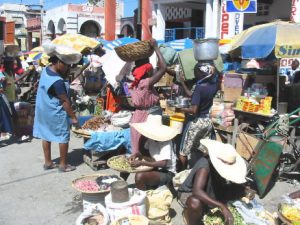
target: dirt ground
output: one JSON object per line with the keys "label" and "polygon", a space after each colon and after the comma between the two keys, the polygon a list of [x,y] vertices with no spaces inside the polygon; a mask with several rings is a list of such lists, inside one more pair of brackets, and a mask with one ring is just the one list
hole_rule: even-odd
{"label": "dirt ground", "polygon": [[[95,174],[93,173],[119,174],[109,169],[94,171],[83,162],[82,152],[83,140],[72,136],[71,138],[69,155],[70,163],[78,167],[75,171],[67,173],[60,173],[56,170],[43,171],[43,155],[41,147],[41,141],[34,139],[30,141],[22,143],[12,143],[8,145],[0,143],[0,194],[1,198],[0,203],[0,225],[66,225],[75,224],[76,218],[82,213],[82,201],[81,196],[71,185],[71,181],[82,175]],[[293,184],[285,182],[277,182],[268,194],[262,199],[257,198],[269,211],[276,211],[281,195],[287,193],[300,189],[300,185],[296,182]],[[183,224],[181,215],[182,209],[174,198],[170,212],[174,225],[179,225]],[[53,159],[57,161],[59,156],[58,151],[58,144],[52,146]],[[128,182],[133,184],[133,175],[130,175]]]}

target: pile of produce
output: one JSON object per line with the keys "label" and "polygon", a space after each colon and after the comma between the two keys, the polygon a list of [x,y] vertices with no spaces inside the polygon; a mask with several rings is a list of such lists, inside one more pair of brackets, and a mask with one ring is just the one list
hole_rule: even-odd
{"label": "pile of produce", "polygon": [[109,191],[110,189],[111,183],[120,179],[118,176],[114,175],[100,176],[96,176],[90,175],[74,180],[73,182],[73,186],[79,191],[83,192],[96,193],[100,191]]}
{"label": "pile of produce", "polygon": [[[149,170],[153,168],[146,166],[132,167],[130,164],[130,160],[124,155],[120,155],[122,156],[117,156],[113,157],[108,160],[107,164],[109,167],[118,171],[136,172],[143,170]],[[144,160],[145,162],[146,157],[141,160]],[[150,161],[148,158],[147,161]]]}
{"label": "pile of produce", "polygon": [[[225,225],[224,217],[222,213],[219,208],[215,208],[211,210],[203,217],[203,223],[206,225]],[[234,218],[234,225],[246,225],[242,217],[239,213],[233,206],[230,206],[228,207],[232,214]]]}
{"label": "pile of produce", "polygon": [[281,213],[284,217],[290,221],[292,221],[293,224],[300,224],[300,209],[295,206],[287,204],[282,204],[280,209]]}
{"label": "pile of produce", "polygon": [[101,125],[105,124],[105,122],[103,118],[99,116],[96,116],[92,118],[87,121],[83,124],[82,129],[91,130],[98,130],[101,126]]}
{"label": "pile of produce", "polygon": [[129,159],[125,156],[122,156],[118,157],[112,157],[109,161],[109,166],[113,167],[111,168],[116,168],[124,170],[135,170],[133,169],[135,168],[131,167]]}
{"label": "pile of produce", "polygon": [[92,180],[78,180],[77,182],[76,180],[75,187],[78,189],[85,192],[96,192],[100,190],[100,188],[96,181]]}

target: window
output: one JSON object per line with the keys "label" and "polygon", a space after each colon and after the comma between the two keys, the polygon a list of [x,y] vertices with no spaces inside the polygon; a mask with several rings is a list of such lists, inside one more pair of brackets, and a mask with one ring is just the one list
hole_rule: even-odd
{"label": "window", "polygon": [[265,16],[269,15],[269,4],[259,3],[258,2],[257,12],[257,16]]}

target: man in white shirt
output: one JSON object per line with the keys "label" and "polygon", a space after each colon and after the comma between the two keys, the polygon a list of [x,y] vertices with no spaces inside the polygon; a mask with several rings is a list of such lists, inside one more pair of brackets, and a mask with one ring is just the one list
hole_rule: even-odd
{"label": "man in white shirt", "polygon": [[141,190],[145,190],[150,186],[160,186],[169,184],[176,172],[176,157],[172,142],[172,140],[177,134],[176,130],[168,126],[162,125],[162,116],[158,115],[153,115],[149,114],[145,123],[135,123],[131,124],[137,131],[147,138],[144,147],[148,152],[153,161],[148,161],[142,160],[142,156],[147,154],[138,153],[131,156],[131,166],[136,167],[144,166],[153,167],[153,170],[145,172],[136,173],[135,178],[136,187]]}

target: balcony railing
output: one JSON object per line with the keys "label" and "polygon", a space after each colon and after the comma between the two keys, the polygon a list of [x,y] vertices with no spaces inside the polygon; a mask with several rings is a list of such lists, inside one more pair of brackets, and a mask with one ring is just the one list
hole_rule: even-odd
{"label": "balcony railing", "polygon": [[190,27],[188,28],[176,28],[166,29],[165,32],[165,42],[172,41],[178,39],[188,38],[193,39],[200,39],[205,37],[205,28],[203,27]]}

